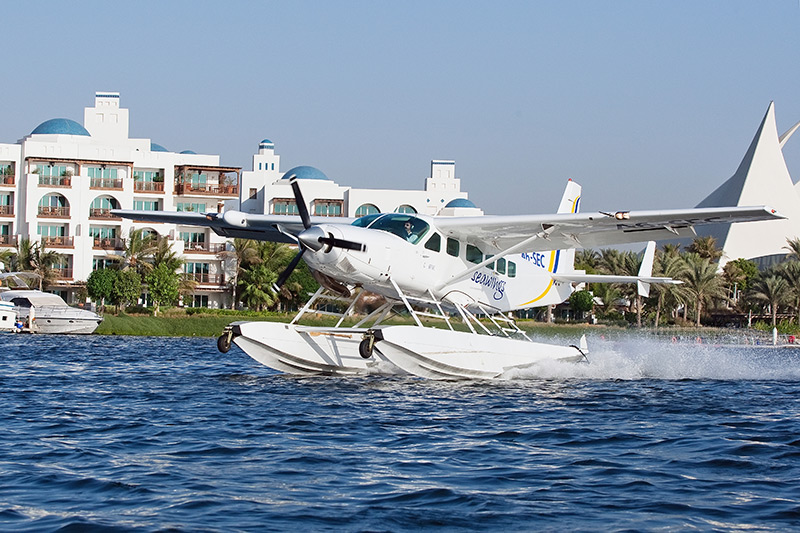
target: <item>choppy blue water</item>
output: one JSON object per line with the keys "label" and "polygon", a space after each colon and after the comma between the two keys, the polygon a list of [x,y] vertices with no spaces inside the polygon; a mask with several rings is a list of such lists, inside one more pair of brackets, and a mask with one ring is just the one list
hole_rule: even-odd
{"label": "choppy blue water", "polygon": [[0,360],[0,531],[273,531],[298,530],[394,531],[435,530],[742,530],[783,531],[800,527],[800,353],[788,351],[725,350],[691,346],[665,346],[637,339],[624,343],[593,343],[592,365],[552,365],[500,382],[436,382],[403,377],[299,378],[277,374],[257,364],[236,348],[224,356],[216,351],[214,339],[12,336],[0,336],[3,356]]}

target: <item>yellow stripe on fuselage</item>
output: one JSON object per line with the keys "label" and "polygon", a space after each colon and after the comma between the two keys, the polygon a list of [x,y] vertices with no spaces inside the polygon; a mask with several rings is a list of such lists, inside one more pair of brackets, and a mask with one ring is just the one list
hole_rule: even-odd
{"label": "yellow stripe on fuselage", "polygon": [[[551,278],[551,279],[545,290],[537,297],[531,300],[520,305],[520,306],[524,306],[529,305],[541,299],[546,296],[551,289],[555,281]],[[548,270],[548,272],[553,272],[556,254],[556,250],[552,250]]]}

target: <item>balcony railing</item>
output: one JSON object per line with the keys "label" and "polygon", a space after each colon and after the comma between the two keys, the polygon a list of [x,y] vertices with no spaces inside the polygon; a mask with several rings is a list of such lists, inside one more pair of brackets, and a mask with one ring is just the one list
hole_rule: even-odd
{"label": "balcony railing", "polygon": [[89,217],[96,219],[106,219],[121,220],[121,218],[117,216],[112,214],[110,208],[90,208]]}
{"label": "balcony railing", "polygon": [[184,253],[190,254],[191,253],[212,253],[216,254],[225,250],[225,243],[192,242],[184,242]]}
{"label": "balcony railing", "polygon": [[74,244],[74,237],[70,236],[42,236],[41,240],[44,246],[52,248],[72,248]]}
{"label": "balcony railing", "polygon": [[184,273],[183,275],[184,279],[195,282],[199,284],[212,285],[223,285],[224,281],[224,274],[194,273]]}
{"label": "balcony railing", "polygon": [[12,205],[0,205],[0,216],[13,216],[14,214],[14,206]]}
{"label": "balcony railing", "polygon": [[123,240],[119,238],[107,237],[108,238],[99,237],[95,237],[93,241],[93,248],[97,249],[112,250],[124,250],[125,244]]}
{"label": "balcony railing", "polygon": [[13,175],[3,175],[1,176],[0,177],[0,185],[14,186],[15,184],[15,176]]}
{"label": "balcony railing", "polygon": [[0,246],[17,246],[17,235],[0,235]]}
{"label": "balcony railing", "polygon": [[177,194],[182,195],[191,194],[217,196],[238,196],[239,189],[238,185],[226,185],[200,184],[185,183],[177,185]]}
{"label": "balcony railing", "polygon": [[63,267],[61,268],[53,268],[53,272],[56,279],[65,280],[69,280],[73,279],[73,269],[68,267]]}
{"label": "balcony railing", "polygon": [[38,214],[40,217],[59,218],[70,218],[70,207],[66,206],[38,206]]}
{"label": "balcony railing", "polygon": [[118,178],[117,179],[111,178],[90,178],[90,188],[97,189],[109,189],[122,190],[123,186],[123,180]]}
{"label": "balcony railing", "polygon": [[134,192],[141,192],[164,193],[164,182],[156,182],[134,181]]}
{"label": "balcony railing", "polygon": [[66,187],[71,187],[71,176],[39,176],[38,182],[39,186]]}

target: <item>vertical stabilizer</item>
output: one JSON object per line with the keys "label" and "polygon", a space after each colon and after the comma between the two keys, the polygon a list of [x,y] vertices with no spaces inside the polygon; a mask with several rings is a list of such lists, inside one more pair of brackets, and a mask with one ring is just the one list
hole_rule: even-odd
{"label": "vertical stabilizer", "polygon": [[[563,214],[578,213],[581,196],[581,186],[570,178],[567,183],[564,193],[557,211],[558,214]],[[574,266],[575,248],[556,251],[557,257],[555,268],[550,271],[562,273],[574,271]]]}

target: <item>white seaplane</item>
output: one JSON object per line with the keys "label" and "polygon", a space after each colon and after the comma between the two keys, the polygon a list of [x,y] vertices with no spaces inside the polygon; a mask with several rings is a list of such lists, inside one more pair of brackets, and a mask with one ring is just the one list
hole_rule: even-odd
{"label": "white seaplane", "polygon": [[[695,225],[758,221],[784,218],[766,206],[674,210],[579,213],[581,186],[569,180],[556,215],[446,217],[396,213],[374,214],[355,219],[310,216],[297,179],[290,179],[300,216],[248,214],[233,210],[208,214],[115,210],[114,214],[135,220],[211,227],[219,235],[298,244],[298,252],[276,283],[282,286],[301,259],[305,260],[321,287],[290,324],[247,320],[230,325],[218,340],[220,351],[227,352],[232,341],[256,361],[279,371],[295,374],[353,374],[400,369],[414,375],[436,379],[500,377],[512,370],[527,368],[546,360],[579,361],[587,359],[585,337],[576,345],[564,346],[534,342],[506,315],[511,311],[563,303],[584,282],[637,283],[640,294],[647,296],[651,283],[680,283],[672,279],[651,276],[656,239],[691,237]],[[638,276],[589,275],[574,268],[575,248],[589,248],[649,241]],[[310,327],[298,322],[323,296],[350,298],[350,306],[335,327]],[[342,327],[343,319],[367,292],[382,295],[387,302],[352,327]],[[386,320],[395,308],[406,310],[416,325],[387,325]]]}

